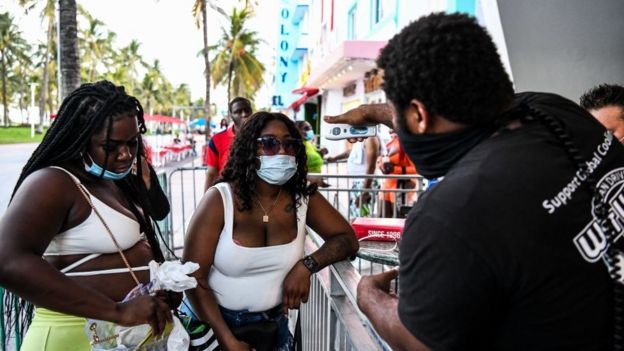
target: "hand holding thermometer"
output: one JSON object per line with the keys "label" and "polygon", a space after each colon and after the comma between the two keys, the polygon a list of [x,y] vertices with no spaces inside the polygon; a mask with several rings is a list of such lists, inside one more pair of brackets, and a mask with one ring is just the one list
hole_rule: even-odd
{"label": "hand holding thermometer", "polygon": [[338,140],[356,138],[362,138],[371,137],[376,135],[377,129],[375,125],[361,125],[339,124],[331,124],[325,137],[329,140]]}

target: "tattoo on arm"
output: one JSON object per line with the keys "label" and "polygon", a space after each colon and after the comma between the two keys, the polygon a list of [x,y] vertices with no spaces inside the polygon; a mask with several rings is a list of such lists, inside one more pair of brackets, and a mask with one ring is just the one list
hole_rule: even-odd
{"label": "tattoo on arm", "polygon": [[324,244],[312,255],[319,265],[319,267],[324,267],[350,256],[354,254],[357,248],[353,246],[353,241],[346,235],[337,235],[326,240]]}

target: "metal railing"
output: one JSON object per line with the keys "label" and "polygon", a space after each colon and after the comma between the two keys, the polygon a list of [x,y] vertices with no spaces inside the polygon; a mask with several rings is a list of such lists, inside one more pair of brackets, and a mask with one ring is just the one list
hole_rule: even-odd
{"label": "metal railing", "polygon": [[[350,221],[354,216],[354,203],[362,193],[370,193],[370,201],[367,205],[368,209],[365,216],[370,217],[395,218],[400,217],[404,217],[404,213],[401,213],[401,208],[406,207],[410,208],[420,195],[424,192],[425,186],[425,180],[421,176],[407,175],[354,175],[332,174],[315,174],[313,173],[308,176],[322,178],[330,187],[319,187],[319,192],[325,196],[332,205]],[[384,180],[395,180],[398,182],[409,183],[413,184],[413,188],[384,188]],[[392,195],[395,200],[392,208],[392,212],[387,212],[385,207],[381,203],[382,197],[386,194]],[[372,186],[364,189],[362,185],[366,180],[370,180]],[[360,208],[360,213],[363,203],[355,206]]]}
{"label": "metal railing", "polygon": [[[377,334],[366,317],[359,310],[356,303],[356,289],[361,276],[382,272],[397,266],[398,261],[395,243],[377,243],[371,244],[362,242],[361,249],[356,260],[339,262],[312,276],[309,301],[301,307],[300,314],[304,350],[389,350],[388,346]],[[162,183],[171,203],[171,212],[164,222],[163,233],[167,244],[179,253],[183,247],[185,234],[191,217],[203,195],[206,167],[181,167],[170,172],[162,179]],[[361,191],[367,191],[373,194],[373,199],[386,192],[392,192],[398,195],[414,193],[416,198],[422,193],[424,186],[422,178],[416,177],[393,175],[375,176],[352,176],[333,174],[316,174],[324,178],[331,186],[318,189],[346,218],[350,220],[349,204]],[[353,188],[353,183],[369,178],[374,180],[393,179],[409,179],[416,183],[415,189],[382,189],[378,188],[360,189]],[[308,228],[308,236],[306,240],[306,252],[312,252],[322,245],[322,240]],[[385,215],[373,209],[368,215],[372,216]],[[394,281],[394,291],[398,290],[398,282]]]}
{"label": "metal railing", "polygon": [[[342,261],[334,264],[313,275],[308,302],[301,305],[300,312],[303,350],[309,351],[350,350],[391,350],[388,346],[378,335],[368,320],[361,312],[357,306],[356,299],[356,290],[360,277],[353,265],[346,261]],[[305,249],[307,253],[316,251],[323,241],[317,235],[309,231]]]}

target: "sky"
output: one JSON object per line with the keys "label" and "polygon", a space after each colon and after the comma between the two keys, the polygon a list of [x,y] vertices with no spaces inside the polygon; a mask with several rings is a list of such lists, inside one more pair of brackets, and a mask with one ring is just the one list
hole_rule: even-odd
{"label": "sky", "polygon": [[[203,46],[202,31],[197,28],[191,13],[194,0],[76,0],[82,6],[94,17],[104,22],[106,29],[116,33],[115,47],[120,48],[127,45],[134,38],[141,43],[139,51],[147,63],[159,58],[164,75],[176,86],[182,83],[189,84],[193,100],[205,97],[204,60],[199,54]],[[254,18],[249,23],[250,28],[258,32],[260,37],[267,41],[259,47],[258,58],[265,64],[266,72],[265,79],[267,83],[265,88],[258,92],[255,99],[257,107],[270,106],[270,83],[272,78],[275,47],[278,30],[277,25],[265,25],[269,23],[277,23],[279,0],[258,0]],[[15,0],[0,0],[0,12],[9,11],[27,40],[32,42],[45,40],[45,27],[39,17],[41,10],[38,6],[27,15]],[[209,45],[216,44],[221,34],[220,26],[226,23],[223,16],[209,9]],[[223,86],[211,91],[211,101],[216,102],[221,110],[226,107],[227,92]],[[228,14],[234,6],[242,7],[245,1],[229,0],[216,1]]]}

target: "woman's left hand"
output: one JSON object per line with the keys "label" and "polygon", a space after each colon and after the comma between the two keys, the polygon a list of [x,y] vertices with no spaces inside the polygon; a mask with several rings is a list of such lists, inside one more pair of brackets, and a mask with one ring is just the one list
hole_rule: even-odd
{"label": "woman's left hand", "polygon": [[308,299],[310,286],[310,280],[311,272],[303,265],[302,261],[298,261],[289,272],[284,280],[283,287],[282,298],[283,310],[284,314],[288,314],[288,309],[298,309],[301,303],[306,303]]}
{"label": "woman's left hand", "polygon": [[158,298],[169,305],[172,310],[177,308],[182,303],[183,295],[184,294],[172,291],[158,290],[155,295]]}

